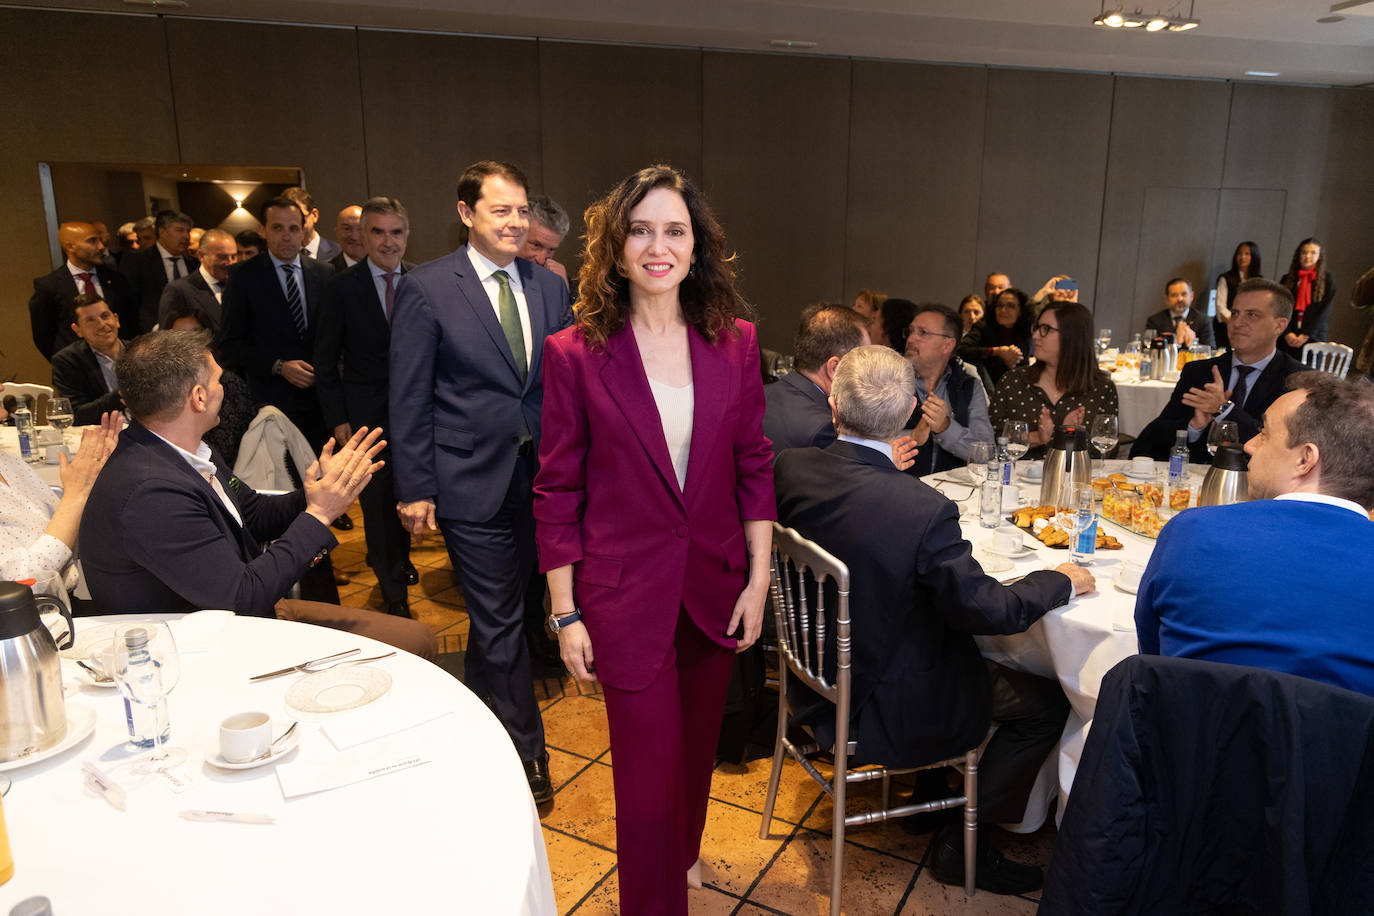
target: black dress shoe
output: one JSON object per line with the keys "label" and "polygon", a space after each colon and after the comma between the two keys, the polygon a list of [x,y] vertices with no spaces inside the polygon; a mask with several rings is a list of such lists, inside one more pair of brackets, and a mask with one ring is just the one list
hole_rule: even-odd
{"label": "black dress shoe", "polygon": [[411,618],[412,616],[408,601],[404,599],[399,599],[387,603],[387,613],[391,615],[407,618]]}
{"label": "black dress shoe", "polygon": [[541,756],[533,760],[523,761],[524,767],[529,785],[535,802],[538,806],[552,801],[554,795],[549,768],[549,754],[545,751]]}
{"label": "black dress shoe", "polygon": [[[1005,895],[1022,894],[1039,890],[1043,885],[1043,873],[1039,867],[1014,862],[1002,855],[980,829],[978,835],[975,880],[977,888],[994,894]],[[934,851],[929,869],[936,880],[949,885],[962,885],[964,881],[963,833],[961,824],[954,824],[941,829],[932,840]]]}
{"label": "black dress shoe", "polygon": [[346,513],[333,520],[331,526],[339,530],[346,531],[353,530],[354,526],[353,522]]}
{"label": "black dress shoe", "polygon": [[417,585],[419,582],[419,575],[416,569],[410,562],[406,562],[403,569],[403,578],[406,585],[409,586]]}

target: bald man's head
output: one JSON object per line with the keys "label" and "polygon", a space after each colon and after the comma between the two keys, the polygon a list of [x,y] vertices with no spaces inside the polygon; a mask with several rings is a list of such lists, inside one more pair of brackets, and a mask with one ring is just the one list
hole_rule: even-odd
{"label": "bald man's head", "polygon": [[343,251],[354,261],[362,260],[365,255],[361,223],[362,209],[360,205],[352,205],[342,209],[337,216],[335,227],[335,238]]}
{"label": "bald man's head", "polygon": [[230,269],[238,261],[238,250],[235,238],[228,233],[218,229],[210,229],[205,232],[200,240],[199,253],[202,267],[219,283],[227,282]]}
{"label": "bald man's head", "polygon": [[93,270],[102,263],[105,247],[95,227],[91,223],[77,222],[67,222],[59,226],[59,244],[70,261],[76,266],[84,270]]}

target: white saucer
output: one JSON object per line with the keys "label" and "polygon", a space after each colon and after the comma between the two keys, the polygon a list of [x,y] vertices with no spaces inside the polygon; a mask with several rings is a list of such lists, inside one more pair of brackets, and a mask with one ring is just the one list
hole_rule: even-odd
{"label": "white saucer", "polygon": [[390,674],[380,668],[345,665],[306,676],[295,683],[286,691],[285,700],[288,707],[303,713],[329,713],[353,709],[366,705],[384,695],[390,688],[392,681]]}
{"label": "white saucer", "polygon": [[977,482],[972,477],[967,467],[957,467],[944,472],[943,476],[956,483],[969,486],[977,486]]}
{"label": "white saucer", "polygon": [[1129,479],[1141,481],[1151,481],[1155,479],[1155,472],[1153,471],[1146,474],[1136,474],[1129,470],[1123,472]]}
{"label": "white saucer", "polygon": [[[64,659],[62,665],[64,682],[69,681],[81,687],[87,687],[100,690],[117,689],[117,683],[112,679],[104,681],[98,681],[87,671],[72,660]],[[89,664],[89,659],[83,659]]]}
{"label": "white saucer", "polygon": [[208,746],[205,752],[205,761],[212,766],[222,769],[231,770],[243,770],[256,768],[276,763],[295,750],[299,743],[300,737],[300,728],[298,727],[285,741],[266,756],[239,763],[227,761],[221,756],[217,741]]}
{"label": "white saucer", "polygon": [[1013,567],[1012,561],[1001,555],[983,552],[975,556],[985,573],[990,575],[1010,571]]}
{"label": "white saucer", "polygon": [[108,649],[113,641],[116,628],[116,624],[98,624],[91,626],[86,625],[87,618],[77,618],[75,639],[72,646],[59,652],[62,657],[70,659],[78,659],[89,662],[91,651],[97,648]]}
{"label": "white saucer", "polygon": [[1043,473],[1039,475],[1032,475],[1022,472],[1016,476],[1024,482],[1038,485],[1043,483]]}
{"label": "white saucer", "polygon": [[1114,587],[1120,591],[1128,594],[1135,595],[1138,593],[1138,587],[1123,583],[1118,579],[1114,579],[1113,582]]}
{"label": "white saucer", "polygon": [[983,549],[988,553],[995,556],[1007,559],[1021,559],[1035,554],[1034,548],[1023,545],[1019,551],[1009,553],[998,550],[989,544]]}
{"label": "white saucer", "polygon": [[57,744],[42,751],[10,761],[0,763],[0,772],[16,769],[51,758],[71,748],[91,734],[95,729],[97,717],[93,709],[79,704],[67,703],[65,708],[67,719],[67,730],[62,740]]}

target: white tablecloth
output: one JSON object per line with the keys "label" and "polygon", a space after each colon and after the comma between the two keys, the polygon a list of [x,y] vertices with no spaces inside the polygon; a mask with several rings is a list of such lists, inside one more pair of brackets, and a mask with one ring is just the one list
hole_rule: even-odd
{"label": "white tablecloth", "polygon": [[1158,416],[1168,402],[1176,383],[1172,381],[1149,381],[1125,380],[1116,382],[1119,405],[1119,433],[1137,436],[1145,426]]}
{"label": "white tablecloth", "polygon": [[[332,914],[431,913],[550,914],[556,911],[543,836],[519,758],[498,720],[463,685],[438,667],[403,652],[372,664],[394,678],[389,693],[361,710],[312,717],[291,711],[284,703],[285,692],[302,674],[250,684],[249,675],[358,646],[363,657],[390,651],[390,646],[320,626],[235,616],[203,643],[207,651],[183,651],[181,681],[170,695],[171,744],[187,748],[193,784],[176,795],[156,776],[129,786],[127,812],[121,813],[83,787],[80,766],[87,759],[113,769],[130,756],[119,691],[84,687],[66,701],[96,710],[95,734],[57,757],[9,772],[15,783],[3,801],[16,873],[0,890],[0,913],[31,895],[48,896],[57,914],[199,914]],[[442,705],[440,717],[372,742],[400,755],[426,757],[427,763],[339,788],[284,800],[273,766],[230,772],[201,762],[216,740],[219,720],[235,711],[262,710],[279,725],[300,721],[301,745],[280,767],[305,754],[336,754],[320,726],[331,719],[380,710],[389,701],[400,711],[418,701]],[[190,822],[176,815],[187,808],[272,814],[273,826]],[[78,633],[109,618],[77,618]]]}
{"label": "white tablecloth", "polygon": [[[1134,620],[1135,596],[1119,590],[1112,582],[1126,561],[1147,562],[1155,541],[1101,520],[1106,531],[1124,544],[1122,550],[1097,550],[1091,571],[1096,579],[1096,590],[1049,612],[1024,633],[1011,636],[979,636],[975,638],[984,656],[1006,666],[1057,679],[1072,707],[1056,757],[1045,766],[1020,828],[1027,833],[1039,828],[1047,816],[1049,800],[1058,785],[1061,817],[1092,718],[1102,678],[1116,663],[1138,651]],[[939,482],[949,474],[937,474],[923,479],[972,510],[960,520],[964,533],[977,554],[991,542],[991,530],[978,525],[976,495],[964,499],[971,487]],[[1002,580],[1068,561],[1068,551],[1046,548],[1028,533],[1024,543],[1035,548],[1031,556],[1014,561],[1014,570],[997,574]],[[1038,505],[1039,485],[1021,481],[1022,494],[1028,505]],[[1195,499],[1203,468],[1191,468]],[[1105,467],[1118,471],[1127,461],[1108,461]],[[1157,462],[1157,470],[1167,470],[1167,464]]]}
{"label": "white tablecloth", "polygon": [[[45,461],[30,465],[46,485],[60,492],[61,486],[58,463],[49,463]],[[18,454],[19,450],[17,430],[12,426],[0,426],[0,448]],[[73,449],[80,443],[80,428],[74,428],[67,433]],[[41,427],[40,431],[50,437],[55,436],[55,431],[50,431],[48,427]]]}

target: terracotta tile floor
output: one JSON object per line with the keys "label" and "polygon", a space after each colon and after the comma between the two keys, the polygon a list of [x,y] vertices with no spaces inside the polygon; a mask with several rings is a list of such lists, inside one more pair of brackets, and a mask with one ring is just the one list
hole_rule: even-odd
{"label": "terracotta tile floor", "polygon": [[[703,847],[705,887],[689,894],[693,916],[776,914],[820,916],[827,913],[830,875],[830,801],[796,764],[785,764],[771,828],[765,840],[758,837],[770,761],[762,758],[741,766],[722,765],[715,771]],[[542,708],[556,796],[541,814],[559,913],[592,916],[618,913],[614,811],[606,717],[600,690],[565,677],[538,680],[535,687]],[[969,899],[960,889],[939,884],[926,871],[929,837],[910,837],[892,823],[849,831],[845,862],[844,911],[855,916],[943,916],[947,914],[1034,914],[1035,897],[1001,897],[981,892]],[[412,612],[438,633],[441,653],[464,650],[468,627],[461,591],[455,587],[443,541],[436,534],[412,551],[412,561],[420,572],[420,584],[409,589]],[[350,532],[337,532],[340,542],[332,561],[352,579],[339,589],[343,603],[381,609],[374,573],[364,563],[362,515],[356,504],[350,513],[356,527]],[[1055,832],[1049,827],[1024,838],[994,830],[996,842],[1018,861],[1048,865]],[[860,805],[869,787],[851,788],[851,800]]]}

